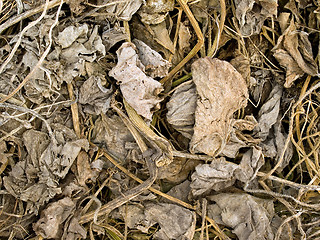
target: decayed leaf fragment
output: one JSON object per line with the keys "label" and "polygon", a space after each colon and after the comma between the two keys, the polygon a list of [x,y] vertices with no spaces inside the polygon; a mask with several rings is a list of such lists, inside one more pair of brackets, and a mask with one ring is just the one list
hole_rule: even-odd
{"label": "decayed leaf fragment", "polygon": [[286,82],[284,86],[287,88],[291,87],[294,81],[306,73],[312,76],[316,76],[318,73],[318,68],[316,63],[313,58],[312,47],[310,42],[308,38],[308,34],[304,31],[298,30],[294,22],[293,18],[290,23],[290,24],[281,36],[280,36],[276,45],[273,49],[274,57],[279,61],[280,65],[286,68]]}
{"label": "decayed leaf fragment", "polygon": [[192,153],[201,152],[211,156],[216,156],[223,148],[226,145],[227,139],[231,130],[232,116],[234,112],[247,105],[248,91],[245,81],[230,63],[217,59],[212,59],[208,57],[198,60],[192,64],[192,68],[193,80],[196,86],[198,97],[195,115],[195,119],[194,134],[190,143],[190,150]]}
{"label": "decayed leaf fragment", "polygon": [[235,0],[236,12],[236,16],[239,22],[240,26],[240,30],[243,36],[248,37],[254,34],[259,34],[264,22],[268,17],[277,16],[277,7],[278,5],[277,0]]}
{"label": "decayed leaf fragment", "polygon": [[161,239],[165,240],[172,239],[181,239],[189,240],[193,239],[194,233],[195,231],[196,217],[195,213],[187,209],[175,204],[163,203],[159,203],[145,202],[141,205],[135,205],[131,204],[126,207],[122,207],[120,212],[129,228],[137,228],[143,232],[147,232],[150,227],[158,223],[161,229],[154,234],[153,239]]}
{"label": "decayed leaf fragment", "polygon": [[168,113],[167,114],[167,119],[170,124],[178,131],[187,138],[191,139],[193,134],[193,128],[195,121],[194,112],[195,114],[196,104],[197,98],[195,84],[191,81],[182,84],[177,87],[174,92],[170,100],[167,104]]}
{"label": "decayed leaf fragment", "polygon": [[158,77],[165,77],[168,73],[169,70],[171,66],[170,62],[162,58],[162,56],[157,52],[152,49],[146,44],[144,42],[134,38],[133,42],[137,48],[140,61],[145,67],[145,71],[147,75],[153,78]]}
{"label": "decayed leaf fragment", "polygon": [[136,46],[132,43],[124,43],[117,51],[118,61],[117,65],[109,72],[109,75],[115,78],[119,82],[121,91],[123,95],[126,100],[136,111],[140,115],[144,117],[149,120],[151,120],[152,116],[151,110],[158,105],[161,100],[157,95],[163,90],[161,83],[149,77],[145,73],[145,66],[141,62],[136,51]]}
{"label": "decayed leaf fragment", "polygon": [[142,22],[149,25],[153,24],[158,24],[165,20],[165,18],[168,14],[168,12],[173,10],[174,8],[174,0],[147,0],[142,6],[139,10],[138,13],[140,15],[141,19]]}
{"label": "decayed leaf fragment", "polygon": [[[85,239],[86,235],[86,230],[81,227],[76,219],[71,217],[74,213],[77,207],[70,197],[66,197],[58,201],[52,203],[48,205],[46,209],[42,211],[40,219],[35,223],[33,227],[35,232],[45,238],[66,239],[75,239],[80,237]],[[72,235],[75,238],[68,238],[68,234]],[[62,233],[64,235],[62,238]],[[67,232],[70,231],[70,233]]]}
{"label": "decayed leaf fragment", "polygon": [[207,197],[209,201],[213,201],[216,203],[208,205],[208,216],[217,222],[217,224],[222,224],[232,228],[234,232],[240,240],[271,240],[275,238],[270,225],[274,214],[274,208],[272,200],[266,200],[257,198],[247,194],[222,193],[214,196]]}
{"label": "decayed leaf fragment", "polygon": [[192,175],[192,182],[190,186],[192,190],[193,196],[197,196],[208,193],[213,190],[218,191],[233,185],[235,181],[234,175],[234,171],[239,167],[238,165],[230,162],[227,162],[224,157],[218,159],[214,159],[210,164],[200,164],[196,167],[196,171]]}

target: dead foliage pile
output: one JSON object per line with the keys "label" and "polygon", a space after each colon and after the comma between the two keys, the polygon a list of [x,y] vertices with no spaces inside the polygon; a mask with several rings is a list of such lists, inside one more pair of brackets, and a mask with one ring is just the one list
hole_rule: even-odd
{"label": "dead foliage pile", "polygon": [[320,2],[305,0],[176,0],[38,0],[0,0],[0,237],[7,239],[192,239],[320,239],[320,233],[320,139],[319,50]]}

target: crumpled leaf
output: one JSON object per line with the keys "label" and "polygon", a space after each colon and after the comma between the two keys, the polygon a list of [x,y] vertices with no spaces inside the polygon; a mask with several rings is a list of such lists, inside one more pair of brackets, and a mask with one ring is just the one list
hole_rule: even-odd
{"label": "crumpled leaf", "polygon": [[280,103],[282,95],[282,91],[283,91],[280,85],[276,84],[273,88],[267,100],[262,106],[259,111],[258,116],[258,125],[255,130],[256,134],[256,136],[263,140],[265,140],[269,134],[269,132],[271,128],[276,122],[279,114],[280,108]]}
{"label": "crumpled leaf", "polygon": [[126,222],[127,226],[132,229],[137,228],[143,232],[147,232],[150,227],[157,223],[159,224],[160,228],[153,236],[153,239],[165,240],[172,239],[182,240],[184,239],[189,240],[193,239],[195,228],[196,221],[196,217],[195,213],[189,210],[175,204],[161,203],[156,204],[148,202],[143,204],[144,206],[143,208],[135,205],[130,205],[121,208],[121,213]]}
{"label": "crumpled leaf", "polygon": [[215,201],[215,204],[209,204],[207,207],[209,217],[216,221],[216,223],[224,225],[233,229],[232,232],[236,234],[239,240],[274,240],[274,235],[270,226],[274,213],[274,208],[272,200],[259,199],[248,194],[224,193],[212,196],[206,198],[211,201]]}
{"label": "crumpled leaf", "polygon": [[182,84],[177,87],[171,97],[169,102],[167,104],[168,113],[167,114],[167,119],[174,129],[175,129],[179,132],[184,136],[191,139],[193,134],[193,129],[195,121],[195,118],[194,114],[196,109],[197,103],[197,98],[195,84],[191,81]]}
{"label": "crumpled leaf", "polygon": [[[99,56],[106,56],[106,50],[104,44],[103,46],[102,40],[98,32],[98,24],[92,29],[87,30],[93,33],[88,37],[87,34],[79,35],[75,40],[76,35],[70,40],[74,41],[69,46],[70,42],[61,41],[62,44],[67,47],[61,50],[57,48],[48,55],[47,59],[53,61],[46,66],[56,72],[61,82],[64,81],[70,83],[74,78],[78,76],[85,75],[85,61],[92,62]],[[67,35],[65,38],[69,37]]]}
{"label": "crumpled leaf", "polygon": [[109,72],[109,75],[113,77],[117,80],[120,85],[121,92],[126,100],[136,111],[140,115],[151,121],[152,118],[151,109],[157,106],[161,100],[161,99],[156,96],[163,90],[161,84],[145,74],[144,69],[145,68],[140,61],[136,52],[136,48],[134,44],[130,43],[124,43],[117,51],[118,61],[117,65]]}
{"label": "crumpled leaf", "polygon": [[85,105],[84,108],[84,112],[86,112],[90,114],[94,114],[98,115],[102,113],[106,113],[110,106],[111,95],[112,93],[112,89],[108,89],[103,86],[101,78],[97,76],[91,76],[84,82],[80,88],[79,95],[79,103]]}
{"label": "crumpled leaf", "polygon": [[66,28],[61,32],[59,32],[56,42],[63,48],[65,48],[69,47],[80,37],[86,37],[86,36],[88,32],[88,25],[86,24],[84,24],[76,27],[72,25]]}
{"label": "crumpled leaf", "polygon": [[171,66],[170,62],[162,58],[162,56],[157,52],[152,49],[146,44],[138,39],[134,39],[132,42],[134,43],[138,50],[138,52],[139,58],[141,62],[145,67],[145,71],[147,75],[153,78],[158,77],[165,77],[168,73],[169,70]]}
{"label": "crumpled leaf", "polygon": [[228,138],[231,127],[233,113],[237,110],[245,106],[248,98],[248,90],[245,82],[241,75],[234,68],[230,63],[216,59],[212,59],[207,57],[198,60],[192,64],[192,68],[193,80],[196,86],[198,95],[197,106],[195,114],[195,121],[194,132],[190,144],[190,151],[193,153],[198,152],[202,152],[208,155],[213,156],[217,155],[225,146]]}
{"label": "crumpled leaf", "polygon": [[24,143],[27,149],[28,155],[27,159],[18,162],[13,168],[9,175],[4,177],[4,185],[8,192],[17,198],[27,202],[27,211],[37,213],[39,207],[52,198],[57,194],[61,193],[61,190],[59,186],[59,181],[65,177],[69,171],[70,168],[81,149],[88,149],[89,145],[88,141],[84,139],[73,140],[77,138],[74,132],[66,127],[55,123],[54,128],[54,141],[52,138],[49,144],[47,134],[33,130],[29,130],[24,133]]}
{"label": "crumpled leaf", "polygon": [[106,51],[109,51],[111,47],[112,47],[117,43],[124,40],[128,40],[128,36],[125,31],[124,27],[120,27],[116,26],[113,28],[105,30],[102,34],[102,41],[106,48]]}
{"label": "crumpled leaf", "polygon": [[224,189],[233,185],[236,179],[244,183],[247,183],[251,181],[255,178],[257,173],[264,163],[264,157],[261,148],[257,146],[250,148],[243,156],[239,165],[231,162],[226,161],[224,157],[222,157],[215,159],[209,164],[200,164],[195,168],[195,172],[191,175],[192,182],[190,185],[192,192],[193,196],[208,195],[212,190],[217,191]]}
{"label": "crumpled leaf", "polygon": [[244,183],[246,183],[252,179],[257,173],[259,169],[263,166],[264,162],[264,156],[260,147],[252,147],[246,152],[244,154],[240,163],[239,168],[235,170],[235,176],[236,178]]}
{"label": "crumpled leaf", "polygon": [[69,223],[71,216],[69,216],[74,214],[76,206],[70,197],[66,197],[58,201],[52,203],[48,205],[46,209],[41,212],[41,218],[34,224],[33,228],[36,233],[44,238],[54,238],[67,239],[66,237],[62,238],[63,231],[73,231],[72,234],[73,236],[75,233],[76,237],[86,238],[86,230],[81,227],[76,219],[72,217],[71,223]]}
{"label": "crumpled leaf", "polygon": [[103,114],[96,120],[92,133],[92,137],[91,141],[96,144],[100,145],[100,146],[105,148],[109,152],[120,160],[125,160],[128,154],[128,150],[126,145],[131,142],[134,142],[134,138],[128,129],[119,116],[113,115],[109,117]]}
{"label": "crumpled leaf", "polygon": [[153,24],[158,24],[164,21],[169,12],[173,10],[175,1],[173,0],[147,0],[142,6],[139,10],[138,13],[140,15],[141,19],[142,22],[149,25]]}
{"label": "crumpled leaf", "polygon": [[103,11],[107,13],[106,15],[108,16],[109,14],[110,18],[114,17],[118,20],[126,21],[130,21],[133,15],[134,14],[138,11],[144,1],[142,0],[126,0],[128,1],[123,1],[115,2],[115,4],[108,4],[110,5],[104,7],[103,10]]}
{"label": "crumpled leaf", "polygon": [[318,73],[318,68],[317,64],[313,58],[312,47],[310,42],[308,38],[308,34],[302,30],[298,30],[294,22],[293,17],[290,24],[281,36],[280,36],[276,45],[272,50],[274,52],[274,56],[283,67],[286,68],[286,83],[283,85],[287,88],[291,87],[294,81],[303,75],[304,72],[312,76],[316,76]]}
{"label": "crumpled leaf", "polygon": [[258,124],[256,120],[253,116],[247,116],[243,119],[239,119],[235,120],[234,119],[233,126],[230,133],[230,137],[227,143],[219,155],[224,156],[231,158],[236,158],[240,149],[242,148],[251,146],[256,145],[260,142],[260,139],[257,139],[253,138],[250,134],[246,134],[242,132],[245,131],[252,131],[256,126]]}
{"label": "crumpled leaf", "polygon": [[158,179],[166,179],[166,180],[171,182],[172,183],[179,183],[182,181],[186,180],[188,177],[190,172],[194,170],[194,168],[201,162],[196,160],[183,158],[181,157],[175,157],[173,161],[169,164],[159,168],[158,173]]}
{"label": "crumpled leaf", "polygon": [[236,0],[235,3],[236,11],[235,15],[239,22],[240,26],[240,32],[244,37],[248,37],[254,34],[259,34],[265,20],[269,17],[277,17],[277,9],[278,5],[277,0],[257,0],[259,1],[251,0]]}
{"label": "crumpled leaf", "polygon": [[[283,151],[287,137],[287,133],[284,133],[283,128],[281,122],[280,116],[279,115],[277,121],[272,127],[269,135],[265,141],[261,143],[261,146],[263,150],[264,155],[267,157],[273,158],[277,161],[279,161]],[[281,172],[283,168],[287,166],[293,155],[293,146],[291,142],[290,141],[288,145],[286,148],[282,163],[277,169],[277,172]]]}
{"label": "crumpled leaf", "polygon": [[233,185],[235,181],[234,175],[234,171],[238,168],[238,165],[230,162],[225,161],[225,157],[220,157],[222,158],[215,159],[209,164],[200,164],[195,168],[195,172],[191,175],[192,182],[190,186],[192,190],[192,194],[195,196],[206,194],[213,190],[218,191]]}

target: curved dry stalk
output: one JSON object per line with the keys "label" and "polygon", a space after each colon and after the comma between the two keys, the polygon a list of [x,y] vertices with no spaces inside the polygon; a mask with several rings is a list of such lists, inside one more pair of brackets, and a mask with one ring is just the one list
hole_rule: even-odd
{"label": "curved dry stalk", "polygon": [[164,85],[170,80],[173,78],[173,77],[187,62],[200,50],[204,43],[204,38],[201,30],[196,19],[195,18],[187,4],[187,0],[177,0],[186,14],[190,22],[193,27],[198,39],[197,43],[194,47],[184,59],[170,71],[168,75],[161,80],[160,82]]}
{"label": "curved dry stalk", "polygon": [[222,34],[224,26],[226,15],[226,5],[225,0],[220,0],[221,13],[220,22],[219,20],[218,30],[219,30],[216,35],[214,39],[214,41],[209,51],[208,55],[209,57],[213,57],[216,53],[218,49],[219,45],[220,38]]}
{"label": "curved dry stalk", "polygon": [[301,103],[304,99],[314,91],[319,88],[320,88],[320,82],[319,82],[316,84],[307,91],[307,92],[300,96],[299,100],[295,103],[292,107],[289,125],[289,132],[279,159],[277,163],[274,167],[274,168],[269,171],[265,176],[263,179],[264,180],[265,180],[275,172],[280,165],[281,167],[281,165],[284,160],[285,153],[289,145],[291,137],[292,137],[293,133],[293,127],[295,114],[295,110]]}

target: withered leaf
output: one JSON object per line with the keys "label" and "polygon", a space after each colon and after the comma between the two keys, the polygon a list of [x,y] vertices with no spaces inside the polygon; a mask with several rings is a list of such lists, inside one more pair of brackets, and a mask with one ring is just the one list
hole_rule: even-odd
{"label": "withered leaf", "polygon": [[195,168],[195,172],[191,175],[192,182],[190,186],[192,190],[192,194],[195,196],[206,194],[213,190],[218,191],[222,189],[226,188],[232,185],[235,181],[234,175],[234,171],[238,168],[238,165],[230,162],[225,161],[225,158],[221,157],[220,159],[215,159],[209,164],[200,164]]}
{"label": "withered leaf", "polygon": [[240,73],[238,73],[230,63],[217,59],[212,59],[208,57],[197,60],[192,65],[193,80],[196,86],[198,97],[195,118],[194,134],[192,137],[190,144],[190,151],[194,153],[197,152],[201,152],[211,156],[217,155],[223,148],[226,144],[231,128],[231,121],[233,113],[246,105],[248,94],[248,90],[245,82]]}
{"label": "withered leaf", "polygon": [[158,24],[164,21],[166,16],[168,15],[168,12],[173,10],[175,1],[173,0],[147,0],[149,1],[145,1],[141,8],[139,9],[138,14],[140,15],[141,19],[142,22],[149,25],[153,24]]}
{"label": "withered leaf", "polygon": [[254,34],[259,34],[264,22],[268,17],[277,16],[277,7],[278,5],[277,0],[260,0],[256,1],[252,0],[235,0],[236,12],[236,16],[239,22],[240,26],[240,30],[243,36],[248,37]]}
{"label": "withered leaf", "polygon": [[197,99],[195,84],[191,81],[185,83],[178,86],[175,90],[170,100],[167,104],[168,113],[167,114],[167,118],[168,122],[172,125],[172,127],[178,131],[187,138],[191,139],[193,134],[193,127],[195,122],[195,118],[194,114],[196,109]]}
{"label": "withered leaf", "polygon": [[147,203],[143,203],[143,207],[136,205],[131,205],[121,208],[121,214],[130,228],[137,228],[143,232],[147,232],[149,228],[153,225],[157,223],[159,224],[160,228],[153,236],[154,239],[165,240],[173,239],[182,240],[189,240],[193,239],[195,228],[196,218],[195,213],[178,205],[165,203],[159,203],[155,204],[150,202],[145,202]]}
{"label": "withered leaf", "polygon": [[232,228],[234,232],[240,240],[270,240],[275,239],[270,224],[274,214],[274,208],[272,200],[259,199],[248,194],[242,194],[222,193],[214,196],[207,197],[209,201],[213,201],[216,203],[208,205],[208,216],[217,222],[217,224],[222,224]]}
{"label": "withered leaf", "polygon": [[85,112],[98,115],[102,113],[106,113],[110,106],[111,95],[112,93],[112,89],[108,89],[103,86],[102,87],[102,82],[100,77],[96,76],[91,76],[86,80],[80,88],[79,97],[79,103],[84,105],[84,110]]}
{"label": "withered leaf", "polygon": [[146,44],[138,39],[134,39],[133,42],[137,48],[140,61],[145,66],[145,70],[146,74],[153,78],[158,77],[165,77],[168,73],[169,70],[171,66],[170,62],[162,58],[162,56],[157,52],[152,49]]}
{"label": "withered leaf", "polygon": [[33,228],[36,233],[44,238],[56,238],[64,239],[66,238],[61,238],[64,231],[72,231],[72,235],[76,234],[77,238],[78,237],[86,238],[86,232],[79,224],[76,219],[71,220],[70,226],[68,227],[69,224],[68,219],[70,219],[74,213],[76,206],[70,197],[66,197],[58,201],[52,203],[48,205],[46,209],[41,212],[41,218],[34,224]]}
{"label": "withered leaf", "polygon": [[318,73],[318,68],[316,63],[313,58],[312,47],[310,42],[308,38],[308,34],[304,31],[298,30],[295,23],[293,18],[290,23],[290,24],[284,32],[279,38],[276,45],[272,50],[275,57],[283,67],[287,69],[286,76],[286,82],[284,86],[287,88],[292,86],[292,85],[295,80],[303,75],[303,72],[315,77]]}
{"label": "withered leaf", "polygon": [[136,52],[136,48],[134,44],[130,43],[124,43],[117,51],[118,61],[117,65],[109,72],[109,75],[115,78],[119,82],[121,91],[123,95],[126,100],[136,111],[140,115],[151,121],[152,115],[151,109],[157,106],[161,100],[157,95],[162,91],[162,87],[160,83],[149,77],[144,73],[145,68],[140,61]]}

